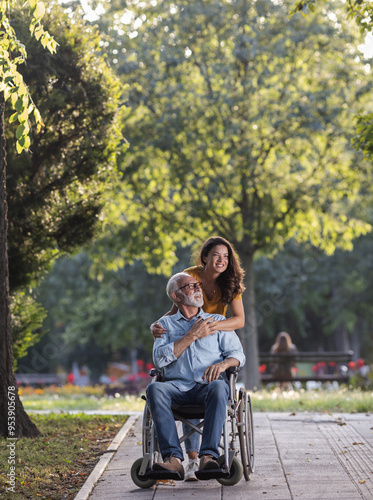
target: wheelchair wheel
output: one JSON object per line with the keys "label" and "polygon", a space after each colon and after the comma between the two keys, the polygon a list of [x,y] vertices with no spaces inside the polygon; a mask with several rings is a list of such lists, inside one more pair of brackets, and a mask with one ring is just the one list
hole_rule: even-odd
{"label": "wheelchair wheel", "polygon": [[250,480],[250,475],[254,470],[255,466],[254,455],[254,439],[253,420],[251,400],[250,396],[244,388],[241,388],[239,392],[238,421],[238,430],[240,446],[241,459],[243,467],[243,472],[246,480]]}
{"label": "wheelchair wheel", "polygon": [[[234,485],[238,483],[241,479],[243,474],[243,467],[241,463],[236,456],[234,458],[230,469],[230,473],[229,477],[223,478],[218,478],[216,479],[220,484],[228,486]],[[223,454],[218,460],[219,465],[222,466],[225,462],[225,458]]]}
{"label": "wheelchair wheel", "polygon": [[131,468],[131,478],[132,480],[138,487],[143,488],[149,488],[153,486],[156,482],[156,480],[150,479],[145,476],[140,476],[139,473],[143,459],[139,457],[133,464]]}
{"label": "wheelchair wheel", "polygon": [[150,410],[148,404],[149,403],[146,403],[144,409],[143,417],[142,430],[142,445],[143,455],[150,452],[151,432],[152,420]]}

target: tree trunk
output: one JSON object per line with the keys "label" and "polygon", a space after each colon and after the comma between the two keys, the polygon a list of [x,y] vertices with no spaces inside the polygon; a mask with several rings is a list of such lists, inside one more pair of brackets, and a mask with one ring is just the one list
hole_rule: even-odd
{"label": "tree trunk", "polygon": [[259,389],[260,385],[259,372],[259,360],[258,337],[256,316],[255,307],[254,274],[254,263],[253,254],[248,254],[241,251],[239,253],[245,272],[245,283],[246,289],[242,297],[245,314],[245,324],[244,328],[240,330],[240,337],[242,341],[246,357],[246,362],[243,368],[244,382],[247,389],[254,390]]}
{"label": "tree trunk", "polygon": [[349,334],[346,325],[342,322],[338,324],[333,333],[334,342],[335,346],[335,350],[340,351],[347,351],[351,349]]}
{"label": "tree trunk", "polygon": [[25,412],[19,397],[16,380],[13,368],[13,360],[12,337],[9,290],[9,274],[7,250],[7,227],[6,170],[5,134],[4,125],[4,109],[5,105],[3,93],[0,93],[0,435],[4,437],[15,438],[24,436],[29,437],[37,436],[40,432]]}
{"label": "tree trunk", "polygon": [[362,333],[364,330],[364,324],[363,320],[359,319],[358,319],[355,324],[353,331],[351,333],[351,339],[352,349],[354,353],[353,359],[355,361],[361,357],[361,339]]}

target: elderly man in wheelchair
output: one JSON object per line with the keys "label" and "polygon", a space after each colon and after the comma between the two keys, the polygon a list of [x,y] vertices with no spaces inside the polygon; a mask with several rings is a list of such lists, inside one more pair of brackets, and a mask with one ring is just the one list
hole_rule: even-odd
{"label": "elderly man in wheelchair", "polygon": [[[181,443],[193,432],[198,432],[202,437],[199,453],[199,468],[196,474],[198,479],[216,479],[223,484],[234,484],[241,478],[244,469],[246,480],[253,469],[253,447],[251,403],[244,388],[237,399],[235,385],[237,368],[244,364],[245,358],[241,344],[235,332],[216,331],[216,321],[225,317],[203,313],[201,308],[203,301],[201,286],[193,277],[185,273],[178,273],[169,280],[166,290],[169,297],[179,308],[176,314],[162,317],[160,322],[167,332],[162,338],[156,338],[153,350],[154,363],[158,370],[162,370],[162,382],[156,375],[146,391],[146,405],[143,424],[143,442],[144,458],[136,461],[131,470],[131,477],[137,485],[144,488],[152,486],[158,479],[184,480],[183,454]],[[192,430],[179,440],[175,419],[188,423]],[[237,453],[235,443],[237,434],[240,440],[242,466],[235,457]],[[197,427],[188,420],[201,417],[205,419]],[[164,462],[153,461],[159,450]],[[227,369],[232,372],[229,381],[226,373]],[[234,482],[230,481],[234,468],[235,472]],[[219,446],[223,449],[225,455],[220,455]],[[228,429],[228,420],[232,426],[231,433]],[[223,433],[224,446],[220,445]],[[228,447],[228,436],[232,437]]]}

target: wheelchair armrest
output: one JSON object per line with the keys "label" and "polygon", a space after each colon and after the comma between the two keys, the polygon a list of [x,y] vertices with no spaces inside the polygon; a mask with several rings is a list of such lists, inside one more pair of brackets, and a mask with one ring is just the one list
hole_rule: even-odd
{"label": "wheelchair armrest", "polygon": [[155,377],[156,377],[157,381],[163,381],[163,371],[159,369],[155,368],[152,368],[149,373],[149,374],[152,378]]}
{"label": "wheelchair armrest", "polygon": [[240,371],[240,367],[238,366],[232,366],[234,367],[229,367],[226,371],[226,373],[228,377],[228,379],[230,375],[234,375],[238,373]]}
{"label": "wheelchair armrest", "polygon": [[[159,369],[155,368],[152,368],[149,373],[150,376],[153,377],[157,377],[158,382],[159,381],[163,381],[163,371]],[[240,369],[240,368],[236,366],[234,367],[229,367],[226,371],[227,376],[234,375],[238,373]]]}

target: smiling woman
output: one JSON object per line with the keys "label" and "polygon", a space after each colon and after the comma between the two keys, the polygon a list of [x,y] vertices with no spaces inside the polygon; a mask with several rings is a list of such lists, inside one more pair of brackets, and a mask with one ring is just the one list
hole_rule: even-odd
{"label": "smiling woman", "polygon": [[[228,304],[230,309],[231,317],[227,319],[220,321],[216,329],[222,331],[229,331],[242,328],[245,321],[242,300],[242,294],[245,288],[243,282],[244,272],[241,266],[239,258],[231,244],[225,238],[214,236],[205,241],[199,250],[196,257],[196,266],[183,270],[198,281],[202,283],[202,290],[204,302],[202,308],[204,312],[226,316]],[[160,337],[167,332],[156,322],[150,326],[154,338]],[[166,315],[171,315],[177,312],[175,304]]]}
{"label": "smiling woman", "polygon": [[229,304],[232,317],[219,323],[219,330],[228,331],[244,327],[244,312],[242,302],[242,294],[244,290],[243,280],[244,272],[241,267],[239,259],[231,244],[222,237],[210,237],[202,246],[199,251],[196,259],[197,265],[184,270],[197,280],[202,282],[203,288],[202,290],[204,299],[203,311],[210,313],[217,313],[226,316],[227,310],[227,305]]}

